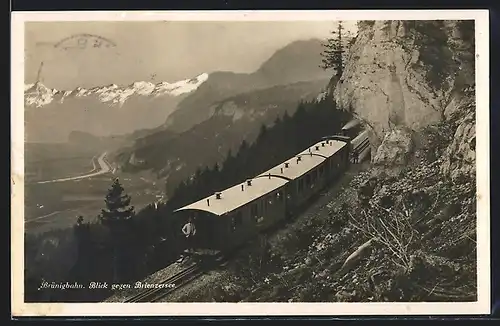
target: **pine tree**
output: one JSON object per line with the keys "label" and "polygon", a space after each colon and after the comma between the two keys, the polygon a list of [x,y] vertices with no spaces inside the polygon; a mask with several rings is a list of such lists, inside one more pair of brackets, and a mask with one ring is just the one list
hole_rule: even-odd
{"label": "pine tree", "polygon": [[257,141],[262,141],[267,137],[268,133],[268,129],[266,125],[264,124],[262,124],[260,128],[259,135],[258,133]]}
{"label": "pine tree", "polygon": [[248,143],[244,138],[241,143],[236,156],[240,161],[239,163],[241,163],[241,160],[244,156],[245,157],[249,149],[249,147]]}
{"label": "pine tree", "polygon": [[134,206],[130,206],[131,198],[128,194],[124,193],[124,189],[117,178],[109,189],[105,199],[106,209],[102,209],[101,212],[100,219],[101,223],[109,228],[111,235],[111,240],[113,248],[113,277],[115,282],[118,281],[120,260],[125,256],[127,241],[130,235],[131,229],[131,218],[135,215]]}
{"label": "pine tree", "polygon": [[112,185],[107,194],[105,199],[106,209],[101,209],[101,221],[106,225],[112,227],[115,223],[119,223],[126,220],[130,219],[134,214],[134,206],[130,206],[131,198],[128,194],[124,193],[124,189],[117,178]]}
{"label": "pine tree", "polygon": [[77,250],[77,256],[75,272],[78,278],[80,279],[88,274],[91,264],[90,259],[91,257],[90,252],[92,248],[90,248],[91,244],[90,237],[90,227],[89,223],[86,223],[83,216],[79,215],[76,222],[73,228],[74,234],[78,245]]}
{"label": "pine tree", "polygon": [[349,42],[349,38],[348,33],[346,33],[342,21],[339,21],[335,30],[331,32],[332,37],[327,39],[323,45],[325,49],[321,54],[323,58],[321,68],[325,69],[325,70],[333,68],[336,72],[336,76],[340,78],[342,74],[344,67],[344,54],[346,51],[347,46]]}

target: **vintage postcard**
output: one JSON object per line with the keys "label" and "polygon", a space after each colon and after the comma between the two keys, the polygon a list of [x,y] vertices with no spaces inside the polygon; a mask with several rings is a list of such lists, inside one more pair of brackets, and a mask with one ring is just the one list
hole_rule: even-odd
{"label": "vintage postcard", "polygon": [[488,314],[490,310],[489,115],[489,34],[488,11],[357,11],[68,12],[12,13],[12,39],[12,310],[14,316],[106,316],[395,315]]}

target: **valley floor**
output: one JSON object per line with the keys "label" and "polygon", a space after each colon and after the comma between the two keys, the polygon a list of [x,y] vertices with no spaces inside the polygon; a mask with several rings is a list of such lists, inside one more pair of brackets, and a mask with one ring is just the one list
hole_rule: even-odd
{"label": "valley floor", "polygon": [[162,184],[146,172],[138,174],[113,173],[109,172],[86,178],[49,183],[41,183],[25,184],[25,228],[27,233],[40,233],[56,229],[71,227],[76,221],[77,216],[82,216],[88,221],[94,221],[104,206],[104,200],[107,190],[111,185],[114,179],[118,178],[132,198],[132,203],[137,210],[162,198],[163,194]]}

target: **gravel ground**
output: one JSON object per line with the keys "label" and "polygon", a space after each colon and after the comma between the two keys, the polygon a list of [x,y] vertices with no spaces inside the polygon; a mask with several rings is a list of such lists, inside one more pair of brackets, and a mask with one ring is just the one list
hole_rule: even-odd
{"label": "gravel ground", "polygon": [[[163,298],[160,302],[186,302],[215,301],[210,299],[210,297],[205,295],[209,291],[229,277],[228,272],[222,269],[220,270],[213,270],[205,274],[204,274]],[[199,298],[202,297],[202,300],[193,300],[193,298]]]}

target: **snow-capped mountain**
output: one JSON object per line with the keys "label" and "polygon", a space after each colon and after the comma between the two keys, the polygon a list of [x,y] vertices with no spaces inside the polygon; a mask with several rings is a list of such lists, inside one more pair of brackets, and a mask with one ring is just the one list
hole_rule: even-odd
{"label": "snow-capped mountain", "polygon": [[196,77],[191,79],[182,80],[174,83],[162,82],[155,84],[150,82],[142,81],[135,82],[130,85],[122,87],[115,84],[87,89],[79,87],[71,91],[58,90],[49,88],[39,82],[25,85],[25,104],[28,106],[42,107],[54,101],[58,101],[62,104],[67,97],[83,97],[96,96],[101,102],[121,106],[133,95],[144,96],[154,96],[156,97],[166,95],[177,96],[191,92],[195,90],[208,79],[208,74],[204,73]]}
{"label": "snow-capped mountain", "polygon": [[39,82],[33,84],[25,85],[25,105],[26,137],[27,141],[48,142],[55,142],[66,141],[70,133],[74,131],[86,132],[96,136],[105,136],[121,134],[129,134],[137,130],[154,128],[163,124],[171,113],[175,111],[179,102],[192,93],[208,80],[209,74],[203,73],[194,78],[179,81],[171,83],[167,82],[154,83],[143,81],[135,82],[127,86],[111,85],[89,88],[79,87],[73,90],[62,90],[52,89]]}

